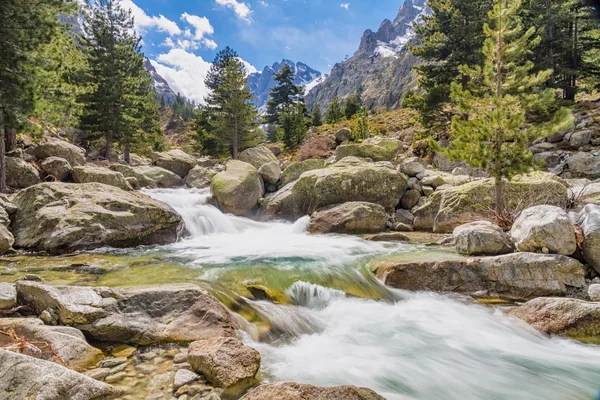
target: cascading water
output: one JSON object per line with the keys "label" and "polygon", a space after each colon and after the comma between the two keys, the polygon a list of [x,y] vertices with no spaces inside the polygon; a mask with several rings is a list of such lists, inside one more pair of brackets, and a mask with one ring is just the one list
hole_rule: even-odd
{"label": "cascading water", "polygon": [[[261,223],[224,214],[207,203],[209,192],[181,190],[153,190],[146,193],[173,206],[183,217],[192,236],[160,251],[200,270],[203,278],[221,283],[228,270],[236,270],[234,284],[259,279],[270,282],[271,276],[278,276],[292,305],[279,305],[264,301],[247,301],[255,310],[270,321],[271,333],[261,341],[248,337],[247,341],[261,352],[263,377],[272,381],[292,380],[320,385],[352,384],[371,388],[390,400],[471,399],[501,400],[510,399],[558,399],[590,400],[600,387],[600,348],[571,341],[543,336],[523,323],[504,316],[502,312],[446,296],[420,293],[407,293],[384,289],[368,272],[364,265],[373,257],[394,253],[425,255],[435,251],[414,246],[373,243],[347,236],[312,236],[306,233],[307,218],[291,224],[277,222]],[[369,293],[370,288],[387,301],[377,301],[348,296],[339,280],[352,281]]]}

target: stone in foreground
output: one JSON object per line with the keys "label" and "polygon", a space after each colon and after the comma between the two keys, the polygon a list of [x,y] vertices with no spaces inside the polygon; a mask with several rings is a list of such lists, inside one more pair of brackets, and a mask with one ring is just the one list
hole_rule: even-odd
{"label": "stone in foreground", "polygon": [[104,246],[129,247],[140,245],[175,243],[184,227],[181,217],[167,205],[142,194],[133,192],[126,192],[112,186],[96,183],[81,184],[43,183],[19,192],[14,201],[17,211],[13,218],[13,231],[16,246],[27,249],[45,251],[53,253],[81,249],[90,249]]}
{"label": "stone in foreground", "polygon": [[236,215],[245,215],[249,213],[257,206],[259,198],[263,196],[264,192],[263,182],[258,172],[254,166],[245,162],[234,160],[230,160],[226,166],[226,170],[216,175],[212,180],[211,185],[211,189],[213,196],[221,208],[226,213],[230,213]]}
{"label": "stone in foreground", "polygon": [[575,229],[567,213],[561,208],[554,206],[544,205],[540,205],[526,209],[522,212],[514,223],[511,231],[511,235],[515,243],[518,250],[522,252],[541,252],[545,249],[554,254],[572,255],[576,251],[577,247],[575,233]]}
{"label": "stone in foreground", "polygon": [[167,152],[154,153],[152,156],[152,160],[155,165],[177,174],[180,178],[184,179],[192,168],[193,169],[197,164],[197,161],[191,156],[179,149],[175,149]]}
{"label": "stone in foreground", "polygon": [[513,252],[514,248],[510,238],[496,225],[488,221],[478,221],[468,224],[462,225],[454,229],[453,236],[457,253],[465,255],[499,255]]}
{"label": "stone in foreground", "polygon": [[0,282],[0,309],[9,309],[15,307],[17,304],[17,293],[14,284],[4,282]]}
{"label": "stone in foreground", "polygon": [[39,174],[35,167],[24,160],[20,158],[10,157],[5,157],[6,169],[6,182],[9,187],[18,188],[26,188],[37,184],[41,182]]}
{"label": "stone in foreground", "polygon": [[579,216],[578,222],[581,227],[584,239],[581,245],[584,258],[588,263],[594,267],[596,271],[600,273],[600,206],[591,204],[584,207]]}
{"label": "stone in foreground", "polygon": [[78,166],[73,168],[72,174],[74,182],[79,183],[93,183],[95,182],[117,187],[123,190],[130,191],[134,189],[131,186],[125,179],[122,173],[114,171],[107,168],[87,165],[85,166]]}
{"label": "stone in foreground", "polygon": [[376,204],[361,202],[350,202],[339,205],[327,207],[319,210],[312,214],[308,229],[310,233],[316,234],[333,233],[356,234],[375,233],[384,231],[386,228],[387,216],[385,210],[382,206]]}
{"label": "stone in foreground", "polygon": [[85,150],[79,147],[65,141],[56,139],[52,139],[37,145],[34,149],[33,155],[39,160],[43,160],[52,157],[59,157],[67,160],[70,165],[74,167],[75,166],[84,165],[86,161],[85,158]]}
{"label": "stone in foreground", "polygon": [[256,378],[260,365],[260,353],[250,347],[245,345],[235,338],[230,337],[226,338],[223,337],[193,342],[189,345],[188,361],[194,371],[201,373],[213,384],[222,388],[230,388],[235,387],[240,390],[248,387],[252,385],[256,382]]}
{"label": "stone in foreground", "polygon": [[239,400],[325,400],[385,400],[385,398],[379,395],[370,389],[353,386],[320,387],[307,384],[292,382],[284,382],[272,384],[262,385],[252,390]]}
{"label": "stone in foreground", "polygon": [[120,398],[120,392],[111,386],[64,367],[56,363],[39,359],[5,350],[0,350],[0,365],[2,365],[2,372],[0,376],[0,397],[5,399],[68,400],[104,400]]}

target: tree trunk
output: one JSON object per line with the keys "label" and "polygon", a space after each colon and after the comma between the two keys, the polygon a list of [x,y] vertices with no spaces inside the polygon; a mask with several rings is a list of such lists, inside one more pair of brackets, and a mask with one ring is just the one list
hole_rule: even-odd
{"label": "tree trunk", "polygon": [[113,148],[112,137],[113,137],[112,132],[108,132],[106,135],[106,142],[105,159],[109,161],[111,160],[112,156],[112,146]]}
{"label": "tree trunk", "polygon": [[234,160],[238,160],[238,126],[237,119],[235,123],[235,128],[232,143],[232,157]]}
{"label": "tree trunk", "polygon": [[6,176],[6,169],[5,148],[5,138],[4,117],[3,112],[0,108],[0,193],[7,193]]}
{"label": "tree trunk", "polygon": [[16,149],[17,141],[17,132],[16,128],[5,126],[5,152],[10,152],[15,150]]}
{"label": "tree trunk", "polygon": [[[494,170],[495,184],[495,192],[496,214],[498,217],[504,214],[504,209],[502,179],[504,174],[502,168],[502,155],[503,133],[499,127],[496,131],[495,140]],[[498,20],[499,25],[498,30],[498,34],[497,45],[499,57],[496,63],[496,89],[495,96],[501,103],[502,95],[503,71],[504,55],[504,49],[505,45],[504,40],[504,29],[502,15]]]}
{"label": "tree trunk", "polygon": [[505,211],[504,198],[504,183],[501,176],[496,175],[495,180],[495,211],[497,217],[502,217]]}
{"label": "tree trunk", "polygon": [[131,142],[129,134],[128,136],[127,134],[125,138],[124,151],[124,160],[125,164],[129,165],[130,163],[130,154]]}
{"label": "tree trunk", "polygon": [[[547,30],[549,46],[548,47],[548,56],[550,68],[552,69],[552,73],[549,82],[550,86],[554,87],[556,80],[555,73],[556,65],[554,57],[554,35],[552,18],[549,16],[547,16]],[[546,0],[546,5],[547,11],[551,12],[552,2],[551,0]]]}

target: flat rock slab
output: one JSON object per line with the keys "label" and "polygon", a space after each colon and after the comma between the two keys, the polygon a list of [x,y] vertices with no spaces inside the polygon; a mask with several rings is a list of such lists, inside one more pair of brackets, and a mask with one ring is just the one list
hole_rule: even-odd
{"label": "flat rock slab", "polygon": [[379,395],[370,389],[353,386],[320,387],[307,384],[292,382],[279,383],[263,385],[252,390],[239,400],[333,400],[385,400],[385,398]]}

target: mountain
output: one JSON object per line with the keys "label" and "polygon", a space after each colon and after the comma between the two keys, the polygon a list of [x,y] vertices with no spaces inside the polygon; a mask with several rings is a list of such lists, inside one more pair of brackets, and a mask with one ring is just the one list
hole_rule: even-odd
{"label": "mountain", "polygon": [[377,31],[367,30],[363,34],[359,48],[352,57],[334,66],[329,77],[312,89],[306,97],[306,102],[310,108],[316,101],[325,110],[336,95],[342,99],[350,95],[361,93],[365,105],[389,108],[398,108],[405,93],[416,84],[416,77],[412,67],[420,61],[408,50],[408,45],[417,41],[413,28],[413,22],[418,21],[425,15],[430,13],[425,0],[406,0],[393,21],[385,19]]}
{"label": "mountain", "polygon": [[285,59],[280,62],[276,62],[271,66],[266,66],[262,72],[251,73],[248,77],[248,83],[254,98],[253,102],[259,109],[264,110],[267,102],[269,98],[270,90],[277,85],[274,78],[275,74],[280,72],[284,65],[289,65],[291,69],[295,72],[295,84],[304,87],[306,93],[310,90],[317,84],[321,82],[324,76],[318,71],[301,62],[296,63]]}
{"label": "mountain", "polygon": [[157,94],[158,99],[160,100],[163,95],[167,104],[171,104],[176,97],[176,93],[172,90],[168,83],[157,71],[148,58],[145,58],[144,62],[144,66],[151,76],[153,81],[152,85]]}

